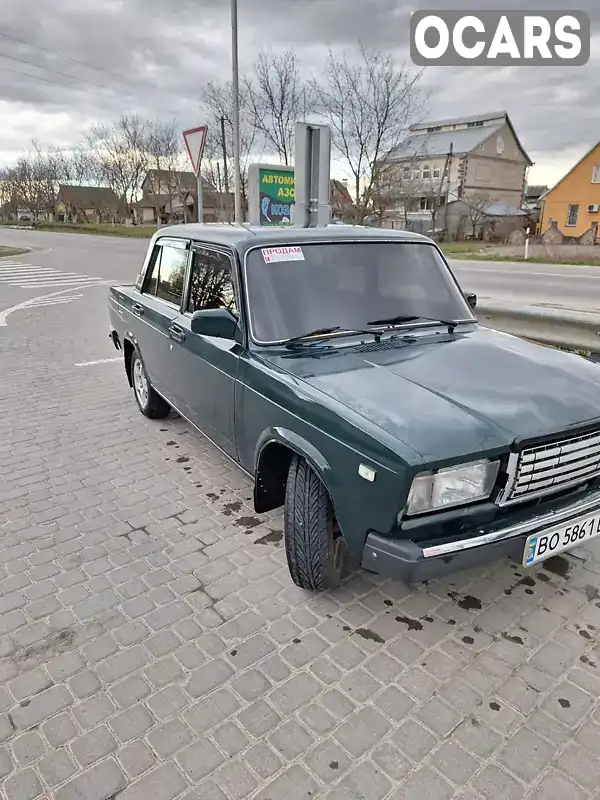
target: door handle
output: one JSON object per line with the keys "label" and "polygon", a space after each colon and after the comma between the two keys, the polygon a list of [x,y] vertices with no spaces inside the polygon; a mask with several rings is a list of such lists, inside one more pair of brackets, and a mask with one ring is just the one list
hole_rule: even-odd
{"label": "door handle", "polygon": [[185,331],[177,325],[172,325],[168,331],[169,335],[174,341],[181,342],[185,341]]}
{"label": "door handle", "polygon": [[140,317],[144,314],[144,307],[138,303],[134,303],[132,306],[132,313],[137,316]]}

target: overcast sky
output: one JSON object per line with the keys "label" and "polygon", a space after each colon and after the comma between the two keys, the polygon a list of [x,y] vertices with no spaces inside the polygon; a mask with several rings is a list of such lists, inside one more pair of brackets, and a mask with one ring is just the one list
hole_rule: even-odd
{"label": "overcast sky", "polygon": [[[23,0],[1,0],[0,15],[0,165],[11,162],[34,137],[44,145],[73,146],[91,124],[134,111],[153,116],[177,117],[183,127],[200,123],[197,98],[201,84],[209,79],[230,79],[230,30],[229,0],[54,0],[39,13],[25,12]],[[530,172],[530,183],[553,183],[600,138],[600,0],[576,0],[576,7],[591,14],[593,25],[592,57],[586,67],[454,68],[427,68],[422,83],[429,95],[427,118],[476,114],[507,109],[522,143],[536,165]],[[241,67],[247,67],[260,49],[294,47],[308,73],[319,69],[329,48],[352,50],[360,39],[367,45],[393,52],[399,63],[408,59],[408,33],[410,11],[447,7],[475,12],[488,8],[526,8],[532,12],[565,7],[561,0],[455,0],[449,3],[438,0],[270,0],[239,0],[239,39]]]}

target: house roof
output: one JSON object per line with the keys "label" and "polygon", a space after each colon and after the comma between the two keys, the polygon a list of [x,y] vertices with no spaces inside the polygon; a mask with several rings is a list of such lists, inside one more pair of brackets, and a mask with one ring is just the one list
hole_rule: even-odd
{"label": "house roof", "polygon": [[112,188],[102,187],[71,185],[59,185],[58,200],[73,207],[84,208],[117,207],[119,204],[119,200]]}
{"label": "house roof", "polygon": [[527,212],[516,206],[506,203],[499,202],[491,204],[484,209],[485,216],[496,217],[504,217],[527,216]]}
{"label": "house roof", "polygon": [[[394,158],[399,160],[418,157],[434,156],[446,156],[452,150],[455,155],[468,154],[498,131],[504,124],[508,125],[518,145],[531,167],[532,162],[521,144],[507,112],[503,111],[480,115],[436,121],[426,122],[411,126],[409,136],[395,149]],[[462,125],[476,122],[487,122],[491,124],[455,130],[428,132],[429,128],[452,125]]]}
{"label": "house roof", "polygon": [[351,205],[353,203],[352,198],[346,185],[342,181],[335,179],[331,179],[331,190],[339,193],[339,198],[341,201],[343,203]]}
{"label": "house roof", "polygon": [[544,185],[532,185],[526,187],[525,196],[531,198],[538,198],[542,196],[548,190],[548,186]]}
{"label": "house roof", "polygon": [[568,177],[593,153],[595,149],[600,148],[600,141],[594,144],[582,157],[561,179],[545,192],[539,199],[543,199],[549,195],[552,192]]}
{"label": "house roof", "polygon": [[454,118],[432,121],[426,121],[409,126],[411,131],[426,131],[429,127],[433,127],[464,124],[496,120],[503,123],[508,113],[504,110],[495,112],[464,117]]}
{"label": "house roof", "polygon": [[190,189],[196,189],[196,177],[194,173],[190,171],[184,171],[157,169],[149,169],[146,173],[144,182],[149,179],[167,183],[172,182],[178,182],[182,187]]}
{"label": "house roof", "polygon": [[[190,192],[195,193],[197,189],[197,179],[195,174],[190,171],[167,170],[149,169],[146,173],[143,184],[149,179],[158,183],[170,184],[172,186],[178,186]],[[208,180],[202,176],[202,185],[204,190],[209,191],[216,191],[216,187]]]}

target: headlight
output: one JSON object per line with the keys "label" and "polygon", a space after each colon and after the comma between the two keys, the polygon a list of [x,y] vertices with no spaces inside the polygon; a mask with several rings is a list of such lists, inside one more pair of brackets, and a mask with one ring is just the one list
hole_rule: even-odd
{"label": "headlight", "polygon": [[412,515],[463,505],[488,498],[493,490],[499,470],[499,461],[482,460],[435,471],[421,473],[415,477],[410,490],[407,505],[407,513]]}

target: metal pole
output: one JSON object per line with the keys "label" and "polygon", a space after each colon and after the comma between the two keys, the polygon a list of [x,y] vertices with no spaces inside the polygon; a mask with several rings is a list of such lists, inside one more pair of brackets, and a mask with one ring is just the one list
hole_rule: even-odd
{"label": "metal pole", "polygon": [[450,185],[453,155],[453,143],[451,141],[444,169],[446,176],[445,214],[444,229],[449,241],[448,220],[448,210],[450,191]]}
{"label": "metal pole", "polygon": [[226,137],[225,130],[225,118],[221,117],[220,121],[221,125],[221,132],[224,170],[224,180],[225,202],[226,213],[227,221],[231,222],[230,192],[229,181],[229,177],[227,157]]}
{"label": "metal pole", "polygon": [[235,222],[239,223],[243,222],[242,208],[241,187],[240,144],[239,96],[239,73],[238,50],[238,0],[231,0],[232,44],[232,68],[233,72],[232,79],[233,107],[234,170],[235,178]]}
{"label": "metal pole", "polygon": [[201,176],[200,167],[197,176],[197,202],[198,222],[203,223],[204,219],[202,189]]}

